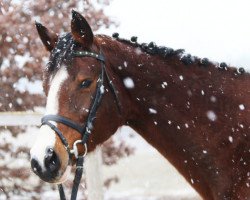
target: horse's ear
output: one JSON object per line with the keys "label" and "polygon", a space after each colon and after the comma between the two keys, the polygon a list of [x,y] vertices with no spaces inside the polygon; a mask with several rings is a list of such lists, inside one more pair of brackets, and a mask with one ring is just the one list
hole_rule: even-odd
{"label": "horse's ear", "polygon": [[74,40],[75,40],[83,46],[85,47],[89,47],[92,45],[93,41],[93,33],[90,26],[86,20],[82,15],[77,12],[73,10],[72,11],[72,17],[71,26],[71,30]]}
{"label": "horse's ear", "polygon": [[56,43],[58,39],[58,35],[53,32],[49,31],[46,27],[41,24],[42,23],[35,22],[36,27],[41,40],[48,51],[52,51],[52,50],[55,46]]}

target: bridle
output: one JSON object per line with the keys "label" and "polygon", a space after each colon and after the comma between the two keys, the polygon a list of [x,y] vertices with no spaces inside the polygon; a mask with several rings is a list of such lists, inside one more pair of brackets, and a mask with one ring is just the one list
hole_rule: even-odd
{"label": "bridle", "polygon": [[[106,76],[112,93],[114,93],[118,108],[120,112],[119,102],[116,89],[113,84],[108,75],[106,71],[105,64],[105,59],[103,55],[87,51],[73,51],[72,54],[75,57],[93,57],[101,62],[101,72],[97,80],[96,93],[90,109],[88,115],[85,125],[81,125],[65,117],[58,115],[45,115],[41,121],[42,125],[48,125],[58,136],[65,147],[68,153],[69,157],[69,164],[71,164],[73,156],[74,155],[76,159],[76,169],[73,187],[72,186],[71,200],[75,200],[77,196],[78,189],[82,175],[83,171],[83,166],[84,158],[87,153],[87,142],[93,128],[93,122],[96,117],[96,113],[99,106],[101,102],[104,92],[104,76]],[[66,138],[64,137],[62,133],[55,125],[51,123],[51,121],[63,124],[75,130],[80,133],[82,137],[81,140],[75,141],[73,145],[73,149],[70,149],[69,145]],[[62,184],[59,184],[58,187],[61,200],[66,200],[64,190]],[[83,144],[85,151],[83,155],[78,154],[77,144]]]}

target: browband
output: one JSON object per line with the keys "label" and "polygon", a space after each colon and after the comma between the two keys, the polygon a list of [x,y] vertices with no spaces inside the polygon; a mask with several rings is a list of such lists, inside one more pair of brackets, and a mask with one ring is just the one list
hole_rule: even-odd
{"label": "browband", "polygon": [[92,52],[84,51],[76,51],[72,52],[72,55],[76,57],[92,57],[97,59],[103,62],[105,62],[105,59],[103,55],[101,54],[97,54]]}

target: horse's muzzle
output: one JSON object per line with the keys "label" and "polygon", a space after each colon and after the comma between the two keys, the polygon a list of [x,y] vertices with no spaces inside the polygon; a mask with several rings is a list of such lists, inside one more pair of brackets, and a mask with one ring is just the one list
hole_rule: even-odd
{"label": "horse's muzzle", "polygon": [[56,177],[58,177],[59,173],[59,170],[61,166],[60,160],[55,152],[52,148],[48,148],[45,155],[43,163],[39,163],[39,162],[36,158],[32,158],[31,161],[31,167],[34,173],[40,177],[43,180],[47,182],[53,182]]}

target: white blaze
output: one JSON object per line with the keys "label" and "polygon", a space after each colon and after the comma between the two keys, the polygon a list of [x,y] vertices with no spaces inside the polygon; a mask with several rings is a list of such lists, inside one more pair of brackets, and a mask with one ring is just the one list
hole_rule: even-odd
{"label": "white blaze", "polygon": [[[30,151],[31,158],[33,158],[37,159],[42,168],[44,168],[44,158],[48,147],[54,147],[56,136],[54,132],[51,128],[46,125],[45,125],[40,128],[40,129],[35,143]],[[45,115],[51,114],[55,115],[58,114],[59,95],[61,87],[63,83],[68,77],[68,73],[65,67],[63,65],[58,71],[52,80],[51,83],[47,99],[46,111]],[[56,123],[53,124],[56,125]]]}
{"label": "white blaze", "polygon": [[51,82],[51,84],[47,99],[46,111],[46,115],[49,114],[58,114],[58,96],[61,86],[63,83],[68,77],[68,73],[65,66],[61,67],[54,77]]}

